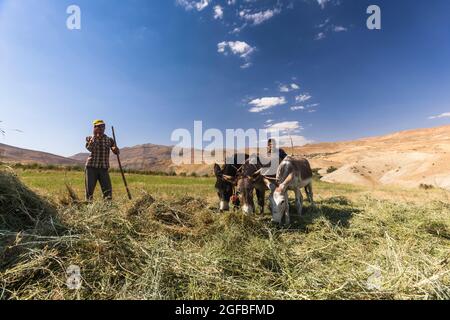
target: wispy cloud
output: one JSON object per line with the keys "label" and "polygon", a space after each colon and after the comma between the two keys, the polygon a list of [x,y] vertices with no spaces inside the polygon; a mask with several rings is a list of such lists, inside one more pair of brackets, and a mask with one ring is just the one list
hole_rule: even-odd
{"label": "wispy cloud", "polygon": [[187,10],[191,10],[196,9],[194,10],[200,11],[204,10],[210,4],[211,0],[200,0],[196,1],[192,0],[176,0],[176,3],[181,6],[185,8]]}
{"label": "wispy cloud", "polygon": [[246,9],[239,12],[239,16],[243,19],[250,22],[254,25],[258,25],[272,18],[277,14],[281,12],[281,10],[277,9],[268,9],[268,10],[251,13],[251,11]]}
{"label": "wispy cloud", "polygon": [[333,29],[334,32],[344,32],[349,30],[345,27],[341,26],[334,26]]}
{"label": "wispy cloud", "polygon": [[299,121],[285,121],[283,122],[273,123],[266,126],[266,130],[269,132],[279,131],[280,132],[287,132],[298,131],[302,129],[303,129],[300,124]]}
{"label": "wispy cloud", "polygon": [[247,61],[240,67],[243,69],[249,68],[253,64],[249,61],[251,56],[257,48],[251,46],[247,43],[243,41],[224,41],[217,44],[217,49],[218,53],[220,53],[224,55],[228,55],[230,53],[243,59]]}
{"label": "wispy cloud", "polygon": [[[315,103],[313,104],[301,105],[293,106],[289,109],[292,111],[307,110],[309,113],[316,112],[316,109],[313,109],[320,105],[319,103]],[[305,95],[307,96],[304,96],[304,100],[305,99],[309,96]]]}
{"label": "wispy cloud", "polygon": [[243,41],[224,41],[218,44],[218,52],[227,55],[230,51],[233,55],[237,55],[241,58],[249,58],[250,55],[254,52],[255,48],[251,46],[247,43]]}
{"label": "wispy cloud", "polygon": [[304,94],[302,94],[295,97],[296,102],[302,103],[308,101],[313,97],[307,93]]}
{"label": "wispy cloud", "polygon": [[326,5],[330,0],[317,0],[317,2],[322,9],[324,9]]}
{"label": "wispy cloud", "polygon": [[261,98],[255,99],[249,102],[249,103],[252,107],[249,111],[253,113],[258,113],[272,108],[277,106],[286,104],[287,102],[285,98],[286,97],[265,97]]}
{"label": "wispy cloud", "polygon": [[433,120],[434,119],[449,118],[450,118],[450,112],[445,112],[447,113],[443,113],[435,116],[431,116],[427,119]]}
{"label": "wispy cloud", "polygon": [[294,146],[303,146],[307,144],[310,144],[314,142],[313,140],[310,140],[303,136],[299,135],[283,135],[279,137],[278,142],[280,147],[291,147],[291,141]]}
{"label": "wispy cloud", "polygon": [[223,9],[220,5],[216,5],[214,8],[214,19],[222,19],[224,14],[224,10]]}
{"label": "wispy cloud", "polygon": [[315,36],[315,40],[321,40],[326,38],[328,33],[337,33],[344,32],[348,31],[348,28],[344,26],[340,25],[337,25],[330,23],[332,19],[328,18],[324,21],[315,27],[320,30]]}
{"label": "wispy cloud", "polygon": [[300,86],[295,83],[292,83],[288,85],[284,84],[281,84],[279,87],[280,92],[282,92],[287,93],[292,91],[299,90],[300,88]]}
{"label": "wispy cloud", "polygon": [[278,132],[279,136],[277,140],[280,146],[283,147],[291,146],[292,144],[295,146],[301,146],[314,142],[302,136],[297,134],[303,130],[303,128],[299,121],[287,121],[275,123],[271,122],[272,123],[267,124],[265,129],[270,133]]}
{"label": "wispy cloud", "polygon": [[326,38],[326,34],[324,32],[320,32],[315,36],[315,40],[321,40],[325,38]]}

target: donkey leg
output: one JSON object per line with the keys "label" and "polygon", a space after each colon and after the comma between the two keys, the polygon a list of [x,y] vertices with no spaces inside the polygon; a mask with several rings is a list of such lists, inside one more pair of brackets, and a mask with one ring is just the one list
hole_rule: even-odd
{"label": "donkey leg", "polygon": [[297,214],[299,217],[302,215],[303,203],[303,196],[301,192],[300,188],[296,188],[295,191],[295,202],[296,206]]}
{"label": "donkey leg", "polygon": [[256,189],[256,192],[259,209],[259,212],[261,215],[264,214],[265,195],[265,190],[262,190]]}
{"label": "donkey leg", "polygon": [[291,222],[290,215],[290,211],[289,200],[288,193],[286,190],[286,208],[284,220],[286,226],[289,226]]}
{"label": "donkey leg", "polygon": [[305,190],[307,194],[308,200],[310,203],[310,204],[314,206],[315,204],[314,205],[313,195],[313,191],[312,182],[306,186],[305,189]]}

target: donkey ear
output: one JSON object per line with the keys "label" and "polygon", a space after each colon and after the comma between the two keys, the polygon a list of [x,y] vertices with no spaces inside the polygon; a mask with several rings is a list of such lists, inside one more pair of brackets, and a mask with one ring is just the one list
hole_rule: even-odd
{"label": "donkey ear", "polygon": [[252,176],[251,175],[251,179],[255,181],[256,180],[262,176],[261,171],[263,170],[261,169],[257,170],[259,171],[254,172]]}
{"label": "donkey ear", "polygon": [[219,165],[217,164],[215,164],[214,167],[214,173],[216,177],[220,176],[222,175],[222,171]]}
{"label": "donkey ear", "polygon": [[222,175],[222,179],[232,184],[236,184],[236,177],[231,176],[227,175]]}
{"label": "donkey ear", "polygon": [[266,177],[264,177],[264,183],[271,192],[273,192],[278,188],[278,184],[276,180],[277,179],[270,179]]}

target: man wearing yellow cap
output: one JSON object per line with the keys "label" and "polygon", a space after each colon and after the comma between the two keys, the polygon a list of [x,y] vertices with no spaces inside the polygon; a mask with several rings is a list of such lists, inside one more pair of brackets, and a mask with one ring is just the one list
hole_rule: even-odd
{"label": "man wearing yellow cap", "polygon": [[112,186],[109,174],[109,160],[110,150],[112,150],[114,154],[119,154],[119,150],[116,145],[114,140],[106,135],[105,134],[105,130],[106,126],[104,121],[100,120],[95,120],[93,123],[94,126],[93,135],[86,138],[86,147],[91,153],[86,163],[85,177],[86,195],[86,199],[91,202],[97,182],[97,180],[100,184],[104,199],[112,200]]}

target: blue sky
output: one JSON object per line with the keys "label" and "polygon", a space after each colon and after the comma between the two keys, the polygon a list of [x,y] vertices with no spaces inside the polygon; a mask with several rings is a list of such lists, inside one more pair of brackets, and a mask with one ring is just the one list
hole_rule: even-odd
{"label": "blue sky", "polygon": [[[170,135],[177,128],[192,129],[194,120],[203,120],[205,128],[261,128],[269,126],[291,129],[297,142],[344,140],[383,134],[399,130],[448,124],[450,118],[450,2],[446,0],[383,1],[379,0],[266,0],[123,0],[119,1],[97,0],[0,0],[0,119],[7,132],[0,142],[69,156],[83,150],[84,137],[90,134],[92,120],[100,118],[117,127],[119,144],[129,146],[145,143],[171,144]],[[366,26],[366,9],[371,4],[378,4],[382,11],[382,30],[369,31]],[[66,7],[76,3],[81,9],[82,30],[69,31],[66,27]]]}

